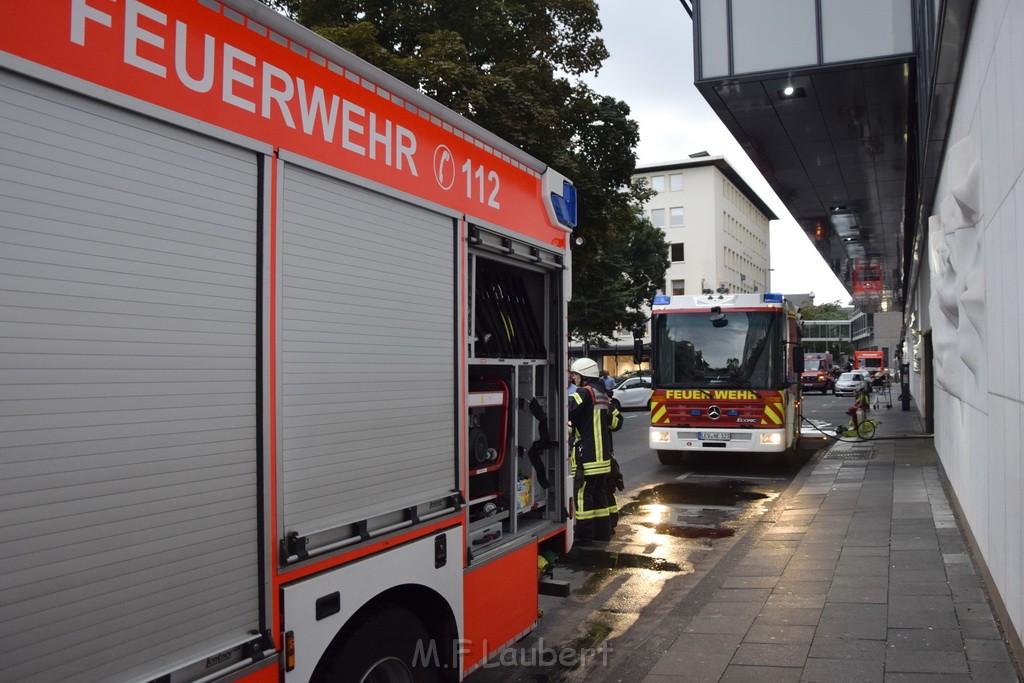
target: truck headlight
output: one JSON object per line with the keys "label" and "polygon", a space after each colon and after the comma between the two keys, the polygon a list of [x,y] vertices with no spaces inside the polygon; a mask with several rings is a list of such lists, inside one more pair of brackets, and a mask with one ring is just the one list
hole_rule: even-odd
{"label": "truck headlight", "polygon": [[769,433],[765,434],[760,434],[760,441],[761,445],[780,445],[782,442],[782,435],[779,433]]}
{"label": "truck headlight", "polygon": [[650,443],[668,443],[670,440],[670,434],[668,431],[658,430],[652,430],[650,433]]}

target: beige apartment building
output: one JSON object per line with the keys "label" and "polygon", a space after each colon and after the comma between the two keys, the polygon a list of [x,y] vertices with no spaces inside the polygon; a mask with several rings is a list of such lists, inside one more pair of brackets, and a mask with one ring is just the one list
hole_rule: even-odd
{"label": "beige apartment building", "polygon": [[[703,290],[723,287],[734,293],[767,291],[770,280],[769,223],[777,217],[723,156],[711,156],[704,151],[686,160],[639,167],[633,177],[644,180],[656,192],[643,209],[652,223],[666,232],[666,251],[671,262],[661,294],[699,294]],[[609,347],[585,349],[576,343],[569,349],[574,356],[587,353],[614,376],[649,367],[645,361],[639,366],[633,361],[634,339],[632,330],[623,330]],[[643,339],[645,349],[649,349],[649,329],[645,328]]]}
{"label": "beige apartment building", "polygon": [[664,229],[670,263],[663,292],[667,294],[698,294],[707,289],[715,290],[722,286],[734,293],[767,291],[770,271],[769,240],[769,222],[777,217],[766,204],[739,175],[724,157],[702,153],[687,160],[638,168],[633,179],[644,179],[656,193],[644,208],[654,226]]}

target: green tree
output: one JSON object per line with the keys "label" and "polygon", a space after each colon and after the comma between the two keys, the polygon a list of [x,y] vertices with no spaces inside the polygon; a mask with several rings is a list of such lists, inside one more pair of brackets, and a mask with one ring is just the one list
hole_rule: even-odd
{"label": "green tree", "polygon": [[598,34],[601,27],[595,0],[263,0],[313,30],[512,143],[566,175],[577,187],[579,213],[573,257],[573,297],[568,311],[571,335],[600,345],[620,327],[628,329],[643,320],[642,308],[663,283],[668,264],[663,230],[654,228],[640,211],[648,191],[631,181],[639,132],[625,103],[596,93],[579,79],[582,75],[597,72],[608,53]]}
{"label": "green tree", "polygon": [[846,320],[850,318],[846,312],[842,310],[842,304],[838,301],[817,305],[808,305],[798,309],[802,319],[815,321],[820,320]]}

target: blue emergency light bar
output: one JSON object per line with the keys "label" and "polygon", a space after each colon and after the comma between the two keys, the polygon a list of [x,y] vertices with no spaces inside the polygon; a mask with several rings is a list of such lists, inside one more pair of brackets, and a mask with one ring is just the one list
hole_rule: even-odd
{"label": "blue emergency light bar", "polygon": [[766,303],[782,303],[784,299],[783,294],[779,293],[774,293],[766,292],[763,296],[763,301]]}
{"label": "blue emergency light bar", "polygon": [[666,305],[670,303],[670,297],[667,295],[656,295],[653,299],[653,305]]}

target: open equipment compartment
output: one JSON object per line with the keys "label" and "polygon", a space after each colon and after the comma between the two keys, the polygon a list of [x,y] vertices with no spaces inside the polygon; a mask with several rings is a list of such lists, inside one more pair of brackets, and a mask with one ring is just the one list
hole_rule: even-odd
{"label": "open equipment compartment", "polygon": [[545,527],[563,520],[566,513],[556,502],[564,482],[564,430],[556,426],[565,424],[565,358],[551,349],[560,349],[559,335],[564,335],[564,311],[559,303],[566,271],[558,254],[477,226],[470,226],[467,278],[470,299],[467,342],[469,400],[466,427],[468,431],[467,461],[468,523],[467,543],[470,562],[507,543],[545,534]]}

